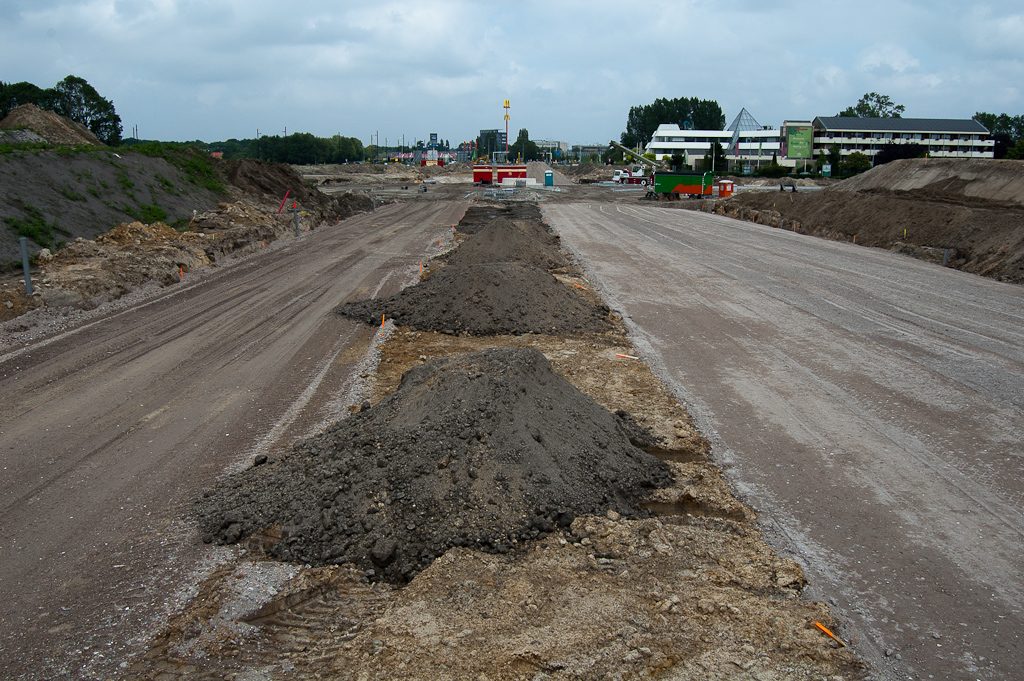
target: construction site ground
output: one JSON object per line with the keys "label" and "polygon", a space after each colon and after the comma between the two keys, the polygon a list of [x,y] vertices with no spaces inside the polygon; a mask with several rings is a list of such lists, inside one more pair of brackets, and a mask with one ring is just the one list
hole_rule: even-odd
{"label": "construction site ground", "polygon": [[[5,393],[21,395],[0,410],[7,481],[3,490],[5,563],[0,648],[15,678],[365,678],[901,678],[937,668],[961,679],[965,658],[931,668],[918,650],[910,666],[884,641],[863,641],[872,664],[865,668],[852,635],[873,631],[849,611],[837,620],[828,604],[802,596],[804,562],[818,576],[827,560],[798,551],[804,545],[775,535],[776,509],[746,507],[729,488],[738,484],[718,467],[734,455],[703,412],[696,424],[679,400],[691,390],[650,351],[652,337],[598,264],[615,258],[590,249],[575,210],[616,216],[624,227],[665,219],[635,191],[573,184],[568,167],[553,189],[525,188],[512,203],[485,201],[464,167],[421,171],[360,166],[329,169],[314,180],[329,197],[341,188],[380,207],[343,221],[306,223],[298,240],[279,224],[267,241],[257,233],[216,257],[213,269],[201,258],[178,267],[183,238],[142,224],[106,241],[122,245],[117,255],[83,243],[71,265],[92,257],[87,277],[71,278],[59,252],[43,276],[60,292],[44,307],[6,322],[0,342],[0,371]],[[610,411],[624,410],[662,442],[648,449],[672,469],[674,482],[643,499],[644,514],[588,513],[502,551],[452,547],[403,585],[379,581],[354,565],[269,561],[261,543],[205,546],[191,516],[192,503],[226,474],[239,473],[263,455],[272,463],[296,441],[330,430],[333,421],[392,395],[404,370],[495,346],[538,349],[558,374]],[[390,296],[440,266],[430,259],[456,246],[455,224],[501,217],[527,222],[530,202],[538,202],[555,231],[565,224],[563,252],[577,257],[576,265],[555,270],[557,280],[594,304],[612,306],[606,331],[563,335],[470,336],[363,324],[333,314],[338,303]],[[118,285],[118,258],[168,246],[177,248],[153,276]],[[1013,654],[1003,649],[996,665],[973,662],[997,679]],[[816,621],[855,645],[845,648],[822,632]],[[626,240],[658,241],[638,231]],[[251,219],[274,209],[266,200]],[[997,206],[1012,219],[1016,207]],[[828,598],[829,586],[811,592]]]}

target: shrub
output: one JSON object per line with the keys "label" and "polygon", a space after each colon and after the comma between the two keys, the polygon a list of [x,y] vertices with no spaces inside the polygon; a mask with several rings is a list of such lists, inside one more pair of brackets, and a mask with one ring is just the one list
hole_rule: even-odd
{"label": "shrub", "polygon": [[150,224],[163,221],[168,217],[168,213],[163,209],[156,205],[141,205],[140,210],[141,218],[143,222]]}
{"label": "shrub", "polygon": [[26,237],[42,247],[49,247],[53,244],[54,230],[60,230],[57,221],[47,223],[41,211],[36,207],[26,203],[20,203],[19,207],[26,215],[25,219],[14,217],[3,218],[10,229],[16,233],[18,237]]}
{"label": "shrub", "polygon": [[153,157],[163,158],[183,172],[191,183],[217,193],[225,193],[225,188],[216,170],[213,160],[204,152],[194,147],[185,145],[156,142],[148,142],[132,146],[132,150]]}

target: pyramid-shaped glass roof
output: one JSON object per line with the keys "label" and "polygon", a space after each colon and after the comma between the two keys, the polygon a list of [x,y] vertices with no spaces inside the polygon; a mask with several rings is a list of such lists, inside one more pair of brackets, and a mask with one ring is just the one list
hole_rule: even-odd
{"label": "pyramid-shaped glass roof", "polygon": [[740,112],[726,130],[736,132],[755,131],[763,128],[744,107]]}
{"label": "pyramid-shaped glass roof", "polygon": [[745,108],[741,108],[740,112],[726,130],[734,132],[730,143],[730,147],[736,147],[740,132],[754,131],[762,129],[762,127]]}

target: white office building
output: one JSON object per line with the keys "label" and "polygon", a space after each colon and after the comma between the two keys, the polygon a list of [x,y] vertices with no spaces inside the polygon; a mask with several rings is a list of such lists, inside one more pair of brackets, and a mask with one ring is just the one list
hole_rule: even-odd
{"label": "white office building", "polygon": [[726,130],[701,130],[682,128],[676,124],[661,124],[655,132],[650,143],[645,147],[645,152],[655,154],[657,159],[662,160],[677,154],[683,156],[686,164],[691,165],[702,160],[705,155],[709,155],[713,143],[717,141],[722,147],[729,163],[739,162],[753,166],[769,163],[774,155],[780,156],[782,142],[779,130],[761,125],[743,108]]}

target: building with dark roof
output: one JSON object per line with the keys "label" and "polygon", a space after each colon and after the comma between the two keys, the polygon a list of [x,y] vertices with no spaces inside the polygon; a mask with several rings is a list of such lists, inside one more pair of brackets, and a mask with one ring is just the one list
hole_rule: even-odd
{"label": "building with dark roof", "polygon": [[816,117],[812,122],[814,154],[826,152],[837,144],[843,158],[854,152],[859,152],[872,157],[888,144],[921,144],[931,157],[950,158],[994,158],[994,142],[985,126],[973,119],[874,118],[828,116]]}

